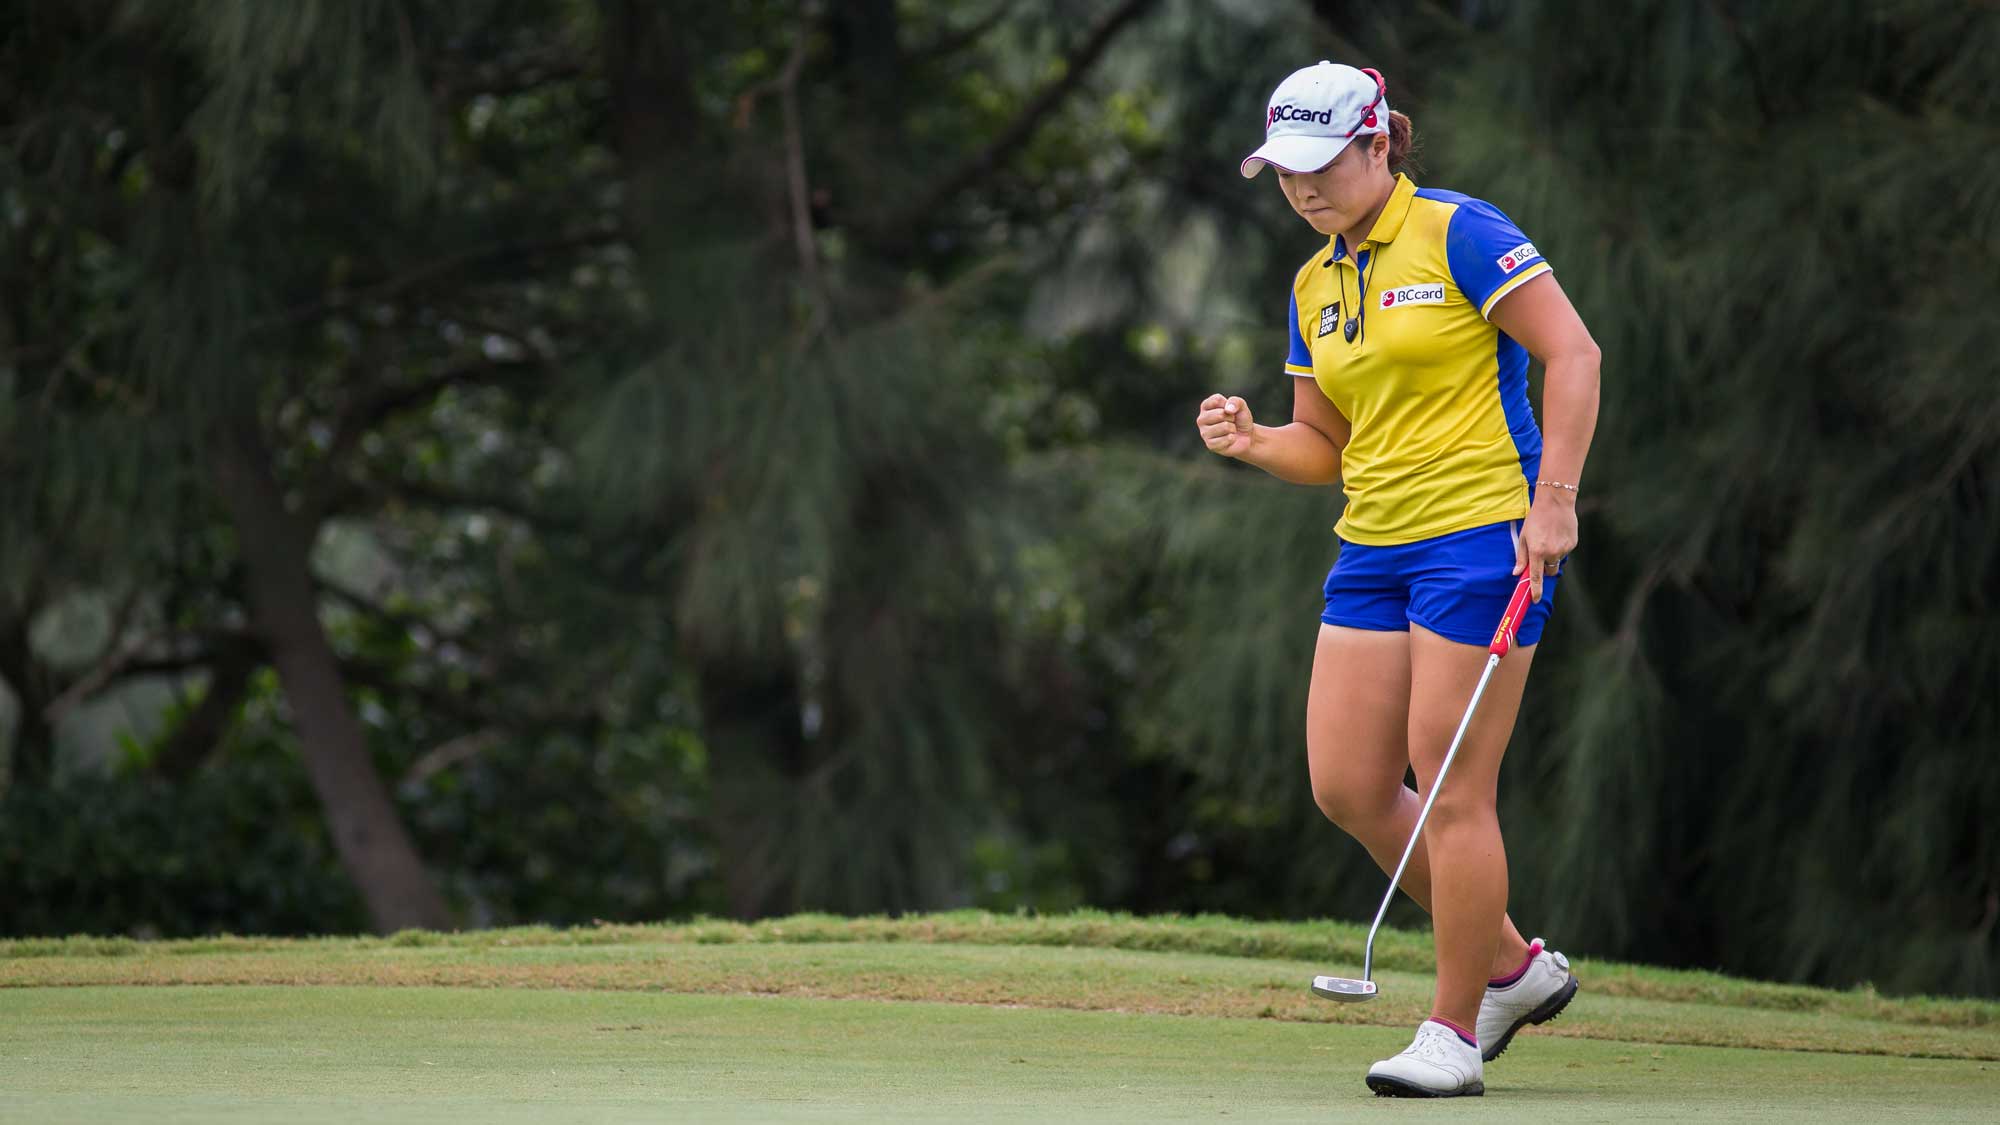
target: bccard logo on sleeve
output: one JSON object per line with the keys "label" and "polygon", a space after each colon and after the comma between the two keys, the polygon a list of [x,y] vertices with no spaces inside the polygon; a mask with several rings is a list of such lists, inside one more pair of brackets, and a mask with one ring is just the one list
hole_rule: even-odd
{"label": "bccard logo on sleeve", "polygon": [[1335,330],[1338,319],[1338,303],[1323,306],[1320,311],[1317,337],[1324,337],[1330,334]]}
{"label": "bccard logo on sleeve", "polygon": [[1497,260],[1497,264],[1504,273],[1511,274],[1515,269],[1539,256],[1538,252],[1532,242],[1525,242],[1511,250]]}
{"label": "bccard logo on sleeve", "polygon": [[1381,295],[1380,308],[1389,309],[1413,305],[1432,305],[1445,303],[1445,287],[1442,282],[1385,289]]}

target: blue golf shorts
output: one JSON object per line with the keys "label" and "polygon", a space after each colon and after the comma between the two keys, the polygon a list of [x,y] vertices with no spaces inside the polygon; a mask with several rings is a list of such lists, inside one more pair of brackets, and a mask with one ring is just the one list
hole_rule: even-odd
{"label": "blue golf shorts", "polygon": [[[1324,624],[1376,631],[1405,631],[1414,623],[1455,642],[1488,646],[1519,580],[1513,571],[1519,522],[1511,520],[1395,546],[1370,546],[1344,542],[1325,583]],[[1551,613],[1558,577],[1544,574],[1541,601],[1531,604],[1517,631],[1517,645],[1535,645]]]}

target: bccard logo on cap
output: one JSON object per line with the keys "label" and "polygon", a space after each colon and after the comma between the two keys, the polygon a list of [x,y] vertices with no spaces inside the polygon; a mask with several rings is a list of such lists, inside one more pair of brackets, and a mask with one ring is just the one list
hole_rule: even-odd
{"label": "bccard logo on cap", "polygon": [[1333,124],[1334,113],[1332,109],[1314,110],[1290,104],[1271,106],[1267,113],[1267,131],[1279,121],[1297,121],[1329,126]]}
{"label": "bccard logo on cap", "polygon": [[1264,143],[1240,163],[1239,170],[1247,178],[1268,163],[1282,172],[1306,173],[1325,168],[1357,136],[1384,132],[1391,113],[1385,85],[1377,72],[1324,61],[1294,72],[1278,85],[1267,100]]}
{"label": "bccard logo on cap", "polygon": [[1533,242],[1525,242],[1511,250],[1497,260],[1497,264],[1504,273],[1510,273],[1520,266],[1539,256]]}

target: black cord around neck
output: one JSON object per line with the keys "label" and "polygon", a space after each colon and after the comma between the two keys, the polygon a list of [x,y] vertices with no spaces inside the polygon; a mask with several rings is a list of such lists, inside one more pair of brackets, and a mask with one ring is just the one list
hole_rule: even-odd
{"label": "black cord around neck", "polygon": [[[1365,268],[1360,263],[1360,254],[1355,255],[1360,292],[1357,304],[1349,309],[1350,314],[1343,326],[1343,338],[1351,344],[1357,343],[1357,334],[1360,341],[1365,341],[1365,317],[1367,298],[1367,279],[1375,264],[1377,253],[1372,254]],[[1345,300],[1343,275],[1341,287],[1341,297]]]}

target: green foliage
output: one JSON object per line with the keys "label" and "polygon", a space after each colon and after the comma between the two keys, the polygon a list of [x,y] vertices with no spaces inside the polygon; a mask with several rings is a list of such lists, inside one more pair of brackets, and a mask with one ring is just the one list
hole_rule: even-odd
{"label": "green foliage", "polygon": [[180,937],[219,932],[290,934],[361,928],[366,921],[359,900],[334,858],[303,777],[293,763],[266,754],[247,756],[181,785],[103,777],[80,777],[49,788],[14,787],[0,798],[0,900],[7,903],[5,926],[14,934],[134,934],[150,937]]}
{"label": "green foliage", "polygon": [[[1338,498],[1207,459],[1187,431],[1194,402],[1225,389],[1280,421],[1294,385],[1277,364],[1284,282],[1314,245],[1269,184],[1235,174],[1272,82],[1315,56],[1380,66],[1426,142],[1424,181],[1495,200],[1543,245],[1607,356],[1583,531],[1502,785],[1517,917],[1567,948],[1792,979],[1991,994],[2000,988],[1999,769],[1995,371],[2000,212],[1990,198],[2000,20],[1987,8],[1941,4],[1420,6],[1358,18],[1339,5],[1136,4],[1097,57],[1078,53],[1118,4],[646,4],[631,0],[170,4],[37,6],[0,51],[0,458],[15,499],[0,509],[0,669],[23,715],[0,837],[17,842],[18,925],[174,933],[347,927],[287,710],[262,672],[271,642],[250,623],[240,528],[224,514],[210,457],[217,432],[251,433],[313,552],[326,638],[370,749],[425,857],[471,924],[988,905],[1365,916],[1380,873],[1312,807],[1300,763],[1306,666]],[[47,788],[63,708],[149,675],[207,673],[122,778]],[[74,598],[118,608],[103,653],[56,662],[30,626]],[[284,811],[279,843],[251,846],[239,807],[257,792]],[[71,902],[63,864],[119,894]],[[177,784],[149,777],[185,751],[196,768]]]}
{"label": "green foliage", "polygon": [[[1565,6],[1526,6],[1501,33],[1503,69],[1468,55],[1434,133],[1449,137],[1452,164],[1538,233],[1607,353],[1604,421],[1592,460],[1594,505],[1580,556],[1581,594],[1529,702],[1533,784],[1516,787],[1510,822],[1552,820],[1561,831],[1526,834],[1529,897],[1557,927],[1657,958],[1728,942],[1730,964],[1761,974],[1989,992],[1996,986],[1995,882],[2000,843],[1977,811],[2000,799],[2000,770],[1984,747],[2000,716],[1983,684],[2000,683],[2000,652],[1990,630],[2000,555],[1990,484],[2000,477],[2000,418],[1990,403],[2000,338],[1983,308],[2000,273],[2000,226],[1967,187],[1996,168],[1976,122],[1994,117],[1992,84],[1969,81],[1960,60],[2000,42],[1994,13],[1927,5],[1840,5],[1803,23],[1772,8],[1736,19],[1708,9],[1659,3],[1580,20]],[[1495,138],[1546,135],[1547,144],[1500,145]],[[1856,946],[1855,932],[1896,936]],[[1568,48],[1548,52],[1558,25]]]}
{"label": "green foliage", "polygon": [[[258,685],[231,747],[207,768],[178,783],[151,779],[143,771],[158,747],[136,747],[118,774],[77,776],[50,788],[15,786],[0,799],[0,894],[10,903],[5,926],[13,934],[90,934],[177,937],[207,934],[308,934],[363,929],[366,916],[331,851],[313,793],[279,718],[276,683],[266,676]],[[660,726],[648,738],[613,735],[588,744],[557,735],[442,744],[413,762],[391,749],[379,762],[404,774],[397,794],[425,855],[443,871],[445,892],[471,924],[504,925],[533,920],[564,924],[652,919],[716,909],[712,850],[701,824],[705,754],[688,734]],[[424,730],[379,707],[362,708],[392,747],[413,742]]]}
{"label": "green foliage", "polygon": [[443,887],[472,925],[510,925],[533,920],[558,925],[654,919],[721,909],[712,844],[700,817],[705,810],[705,755],[687,733],[660,726],[642,734],[611,734],[590,742],[565,736],[501,741],[474,762],[403,783],[401,797],[427,860],[447,873]]}

